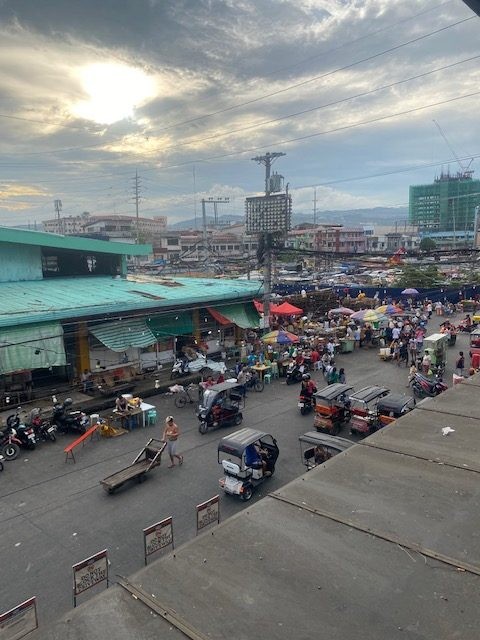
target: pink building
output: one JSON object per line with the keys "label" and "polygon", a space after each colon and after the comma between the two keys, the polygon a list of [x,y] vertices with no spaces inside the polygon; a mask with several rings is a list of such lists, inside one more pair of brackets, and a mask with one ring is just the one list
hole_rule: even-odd
{"label": "pink building", "polygon": [[350,228],[337,225],[324,225],[315,232],[315,249],[319,251],[335,253],[364,253],[367,247],[365,231],[362,227],[356,227]]}

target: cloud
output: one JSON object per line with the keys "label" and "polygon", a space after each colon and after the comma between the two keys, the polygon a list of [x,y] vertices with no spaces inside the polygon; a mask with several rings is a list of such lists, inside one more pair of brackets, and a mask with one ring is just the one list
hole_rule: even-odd
{"label": "cloud", "polygon": [[[393,204],[408,200],[408,184],[432,180],[434,169],[349,182],[349,178],[450,158],[452,154],[431,121],[437,118],[455,149],[474,154],[480,128],[477,113],[478,98],[465,99],[418,112],[416,108],[478,90],[480,75],[478,60],[359,97],[354,96],[478,54],[478,20],[472,20],[404,47],[398,45],[473,15],[463,4],[454,1],[392,0],[179,0],[164,2],[153,0],[114,0],[94,1],[51,0],[40,10],[34,0],[0,1],[0,142],[3,177],[10,184],[31,184],[39,193],[4,199],[2,208],[13,211],[15,223],[22,218],[16,213],[21,200],[24,220],[52,218],[52,199],[60,196],[69,215],[84,211],[132,213],[131,179],[137,170],[144,181],[144,215],[166,214],[173,219],[193,216],[192,168],[195,163],[198,198],[218,188],[222,196],[235,191],[235,207],[242,211],[241,198],[262,188],[262,172],[249,158],[270,149],[288,153],[275,166],[290,184],[297,208],[312,208],[302,186],[341,181],[341,188],[327,187],[321,193],[328,209]],[[108,74],[100,84],[108,111],[101,118],[112,123],[98,123],[98,111],[78,111],[77,105],[88,98],[81,74],[101,63],[123,73],[127,106],[114,97]],[[140,99],[129,79],[137,71],[155,87]],[[385,119],[386,115],[412,110],[410,114]]]}

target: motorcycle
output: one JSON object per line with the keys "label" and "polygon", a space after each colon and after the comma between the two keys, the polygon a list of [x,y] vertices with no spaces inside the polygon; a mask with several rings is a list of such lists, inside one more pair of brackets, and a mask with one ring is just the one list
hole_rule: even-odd
{"label": "motorcycle", "polygon": [[5,430],[0,432],[0,451],[5,460],[10,461],[15,459],[19,456],[20,450],[21,442],[17,436],[15,430],[12,430],[12,432],[8,432]]}
{"label": "motorcycle", "polygon": [[21,443],[21,446],[30,450],[34,450],[36,446],[37,440],[33,428],[24,424],[21,420],[19,415],[20,407],[18,407],[15,414],[8,416],[6,421],[7,431],[17,436]]}
{"label": "motorcycle", "polygon": [[300,410],[301,415],[306,415],[312,411],[314,407],[314,398],[310,395],[301,393],[299,397],[298,406]]}
{"label": "motorcycle", "polygon": [[4,458],[2,454],[0,454],[0,472],[4,470],[4,467],[3,462]]}
{"label": "motorcycle", "polygon": [[288,366],[286,372],[286,384],[288,385],[300,382],[305,371],[304,365],[299,367],[295,362],[291,362]]}
{"label": "motorcycle", "polygon": [[84,433],[89,425],[89,418],[83,411],[72,411],[68,409],[74,402],[68,397],[64,402],[55,404],[53,410],[52,421],[60,432],[65,433],[70,431]]}
{"label": "motorcycle", "polygon": [[49,420],[42,418],[41,414],[39,409],[36,408],[31,411],[30,416],[30,425],[34,430],[35,435],[38,442],[42,441],[44,442],[48,441],[55,442],[56,440],[56,428]]}
{"label": "motorcycle", "polygon": [[176,359],[174,363],[172,369],[170,377],[172,380],[181,377],[188,375],[190,372],[189,368],[188,361],[180,359]]}
{"label": "motorcycle", "polygon": [[411,384],[414,395],[420,398],[429,397],[434,397],[445,391],[448,387],[439,376],[435,376],[435,378],[431,379],[417,372],[414,375],[410,383]]}

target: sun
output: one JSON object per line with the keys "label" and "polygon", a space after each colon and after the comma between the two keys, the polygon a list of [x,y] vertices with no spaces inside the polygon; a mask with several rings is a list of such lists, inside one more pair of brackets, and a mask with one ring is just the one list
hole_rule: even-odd
{"label": "sun", "polygon": [[119,64],[105,63],[99,63],[86,66],[78,72],[83,89],[90,99],[79,102],[73,106],[72,111],[78,117],[104,124],[110,124],[133,116],[134,108],[143,104],[155,95],[155,83],[153,79],[140,69]]}

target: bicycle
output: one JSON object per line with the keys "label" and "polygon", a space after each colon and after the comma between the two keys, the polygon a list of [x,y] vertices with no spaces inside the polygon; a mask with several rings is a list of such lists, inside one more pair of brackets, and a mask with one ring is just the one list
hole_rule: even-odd
{"label": "bicycle", "polygon": [[192,383],[188,387],[184,388],[177,394],[175,398],[174,403],[177,408],[182,408],[186,406],[186,404],[196,404],[198,401],[198,397],[194,397],[190,394],[194,391],[198,391],[198,386]]}

